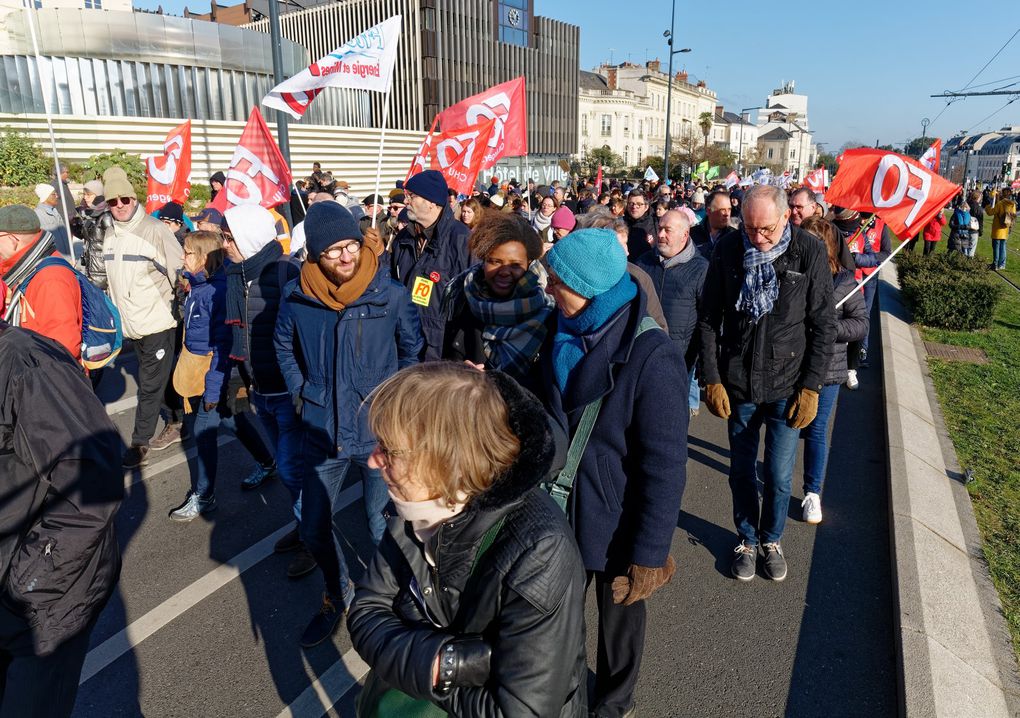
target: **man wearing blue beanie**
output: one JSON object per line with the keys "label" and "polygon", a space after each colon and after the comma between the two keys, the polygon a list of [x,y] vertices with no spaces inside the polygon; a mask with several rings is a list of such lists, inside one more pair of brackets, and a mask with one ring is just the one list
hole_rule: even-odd
{"label": "man wearing blue beanie", "polygon": [[425,360],[437,360],[441,358],[446,321],[441,311],[441,300],[446,288],[453,279],[464,272],[471,263],[467,240],[470,229],[455,218],[449,205],[449,189],[443,174],[435,170],[427,170],[411,177],[403,186],[410,223],[396,235],[392,247],[391,266],[392,276],[410,290],[411,297],[419,312],[426,345]]}
{"label": "man wearing blue beanie", "polygon": [[552,493],[566,497],[566,510],[594,590],[599,614],[599,646],[594,694],[589,704],[595,716],[623,716],[633,709],[646,629],[646,598],[671,579],[676,567],[670,549],[686,478],[688,414],[686,404],[688,381],[682,353],[647,313],[647,297],[627,271],[627,257],[614,231],[607,229],[579,229],[556,242],[543,259],[549,275],[547,289],[558,306],[557,332],[540,354],[546,379],[545,394],[548,413],[571,440],[571,448],[582,452],[572,481],[560,476]]}
{"label": "man wearing blue beanie", "polygon": [[343,555],[334,537],[333,504],[349,470],[354,466],[363,480],[363,501],[372,539],[378,545],[386,526],[382,513],[389,496],[379,470],[368,468],[368,458],[376,445],[361,404],[376,386],[400,369],[418,362],[423,346],[418,314],[405,288],[390,278],[388,269],[377,261],[383,249],[375,234],[363,237],[356,220],[346,208],[332,200],[312,204],[304,221],[307,253],[299,277],[285,285],[274,337],[277,356],[291,398],[299,409],[305,430],[300,538],[324,574],[325,590],[322,605],[301,636],[301,645],[308,648],[329,639],[353,599],[354,590]]}

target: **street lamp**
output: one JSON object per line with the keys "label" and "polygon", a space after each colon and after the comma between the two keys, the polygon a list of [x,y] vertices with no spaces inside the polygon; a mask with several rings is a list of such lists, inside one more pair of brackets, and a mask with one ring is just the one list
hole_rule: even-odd
{"label": "street lamp", "polygon": [[738,149],[738,174],[742,175],[743,171],[742,162],[742,152],[744,132],[743,125],[743,121],[744,113],[759,109],[764,109],[760,106],[753,106],[755,107],[742,108],[740,111],[740,125],[739,129],[740,135]]}
{"label": "street lamp", "polygon": [[666,39],[669,50],[668,73],[667,106],[664,163],[664,181],[669,185],[669,162],[671,147],[671,135],[670,131],[671,113],[671,99],[673,79],[673,57],[677,54],[691,52],[691,48],[684,48],[677,50],[673,50],[673,34],[675,27],[675,8],[676,0],[672,1],[671,23],[670,29],[663,32],[663,35]]}

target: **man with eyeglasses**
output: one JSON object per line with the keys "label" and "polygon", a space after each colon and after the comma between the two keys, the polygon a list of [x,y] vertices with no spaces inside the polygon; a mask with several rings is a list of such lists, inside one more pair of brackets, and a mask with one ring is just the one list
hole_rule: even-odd
{"label": "man with eyeglasses", "polygon": [[725,190],[716,190],[709,195],[706,206],[707,210],[706,221],[700,222],[691,229],[690,236],[700,254],[707,259],[710,259],[717,243],[723,235],[733,230],[730,220],[732,206],[729,192]]}
{"label": "man with eyeglasses", "polygon": [[640,257],[651,248],[658,233],[658,226],[656,214],[649,210],[649,202],[644,192],[638,188],[628,193],[624,218],[628,227],[628,256],[634,258]]}
{"label": "man with eyeglasses", "polygon": [[103,253],[111,299],[120,311],[124,337],[131,339],[138,362],[138,401],[130,446],[123,459],[124,469],[147,465],[150,441],[154,435],[162,401],[174,360],[177,321],[172,310],[175,282],[183,264],[183,248],[166,224],[145,213],[123,169],[112,166],[104,175],[104,194],[113,219],[113,226],[104,236]]}
{"label": "man with eyeglasses", "polygon": [[363,501],[372,541],[380,542],[386,524],[381,513],[389,498],[379,470],[369,468],[367,462],[376,445],[361,404],[378,385],[401,368],[418,362],[423,343],[418,313],[406,289],[389,277],[389,268],[378,260],[383,248],[374,235],[365,238],[351,212],[334,201],[312,204],[304,223],[307,255],[299,276],[285,286],[274,338],[278,362],[290,396],[300,411],[304,429],[300,535],[303,542],[324,574],[325,591],[320,608],[299,639],[306,649],[329,639],[352,601],[354,590],[343,555],[333,532],[334,505],[349,470],[358,471],[363,481]]}
{"label": "man with eyeglasses", "polygon": [[[743,229],[724,235],[716,246],[705,282],[699,326],[702,343],[701,357],[707,404],[712,414],[728,420],[730,459],[729,481],[734,503],[734,517],[739,541],[731,571],[736,579],[749,582],[756,575],[758,547],[762,547],[764,576],[779,582],[787,576],[787,564],[780,544],[788,511],[793,471],[801,431],[814,419],[826,370],[828,348],[835,340],[836,326],[826,248],[818,239],[791,224],[786,193],[774,186],[756,186],[747,191],[742,202]],[[757,459],[761,428],[765,426],[764,498],[759,506]]]}

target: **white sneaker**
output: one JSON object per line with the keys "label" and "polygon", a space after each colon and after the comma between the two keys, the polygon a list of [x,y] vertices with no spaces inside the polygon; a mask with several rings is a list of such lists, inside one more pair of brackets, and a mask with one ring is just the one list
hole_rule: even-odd
{"label": "white sneaker", "polygon": [[819,524],[822,520],[822,514],[820,497],[817,493],[807,492],[801,504],[803,511],[803,520],[809,524]]}
{"label": "white sneaker", "polygon": [[851,390],[856,390],[859,386],[859,382],[856,370],[850,369],[852,370],[848,370],[848,377],[846,383],[847,388]]}

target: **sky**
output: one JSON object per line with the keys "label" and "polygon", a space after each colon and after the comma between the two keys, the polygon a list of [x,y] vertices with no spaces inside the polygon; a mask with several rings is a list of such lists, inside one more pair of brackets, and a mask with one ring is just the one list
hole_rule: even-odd
{"label": "sky", "polygon": [[[827,2],[798,4],[737,0],[713,7],[710,3],[676,0],[675,48],[691,47],[692,53],[675,56],[674,70],[686,69],[693,80],[705,80],[728,111],[764,104],[766,97],[784,81],[795,80],[797,93],[807,95],[809,125],[824,151],[836,152],[844,143],[898,145],[922,134],[922,118],[931,119],[927,135],[948,138],[962,130],[976,132],[1020,124],[1020,100],[1006,106],[1011,96],[969,97],[947,105],[944,99],[928,97],[949,90],[993,90],[1009,85],[1020,94],[1020,11],[1006,11],[1009,2],[990,12],[962,13],[958,0],[856,0],[850,3]],[[581,26],[580,69],[591,70],[601,62],[637,62],[659,58],[665,70],[668,57],[663,31],[669,28],[671,0],[647,0],[638,4],[606,0],[535,0],[535,13]],[[136,0],[136,6],[153,7],[160,4],[171,13],[182,14],[185,2],[193,12],[208,12],[208,0]],[[982,71],[1003,44],[1002,52]]]}

